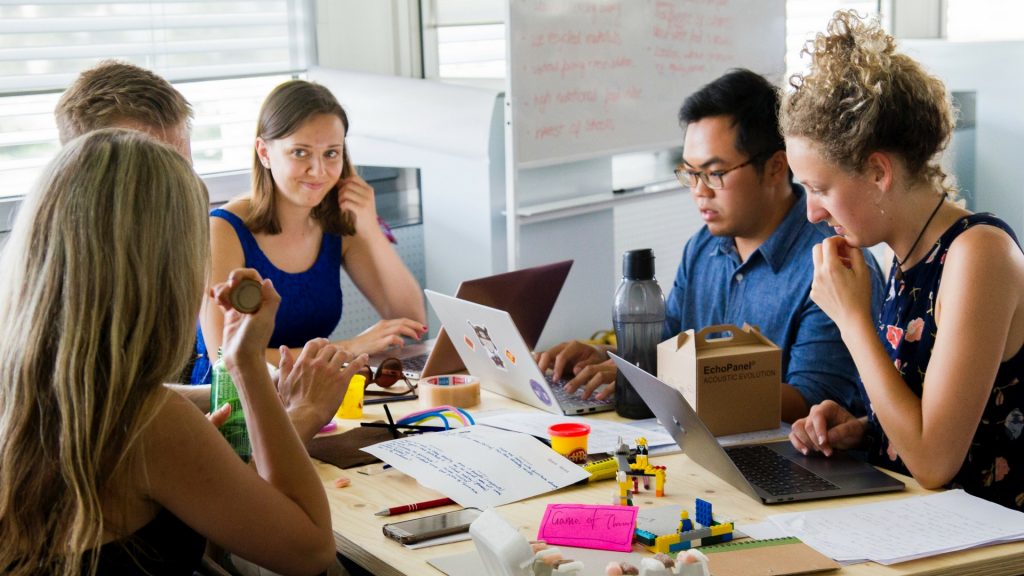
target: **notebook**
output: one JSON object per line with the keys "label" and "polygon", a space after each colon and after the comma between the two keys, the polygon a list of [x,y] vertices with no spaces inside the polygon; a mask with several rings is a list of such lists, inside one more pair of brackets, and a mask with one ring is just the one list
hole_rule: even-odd
{"label": "notebook", "polygon": [[777,539],[740,541],[702,547],[700,549],[708,558],[709,568],[714,576],[781,576],[810,574],[838,570],[840,565],[796,538],[790,537]]}
{"label": "notebook", "polygon": [[561,415],[584,414],[614,409],[614,400],[581,399],[580,390],[571,395],[564,391],[564,382],[553,382],[541,372],[509,312],[425,290],[427,297],[451,338],[457,351],[470,374],[480,379],[483,388],[548,412]]}
{"label": "notebook", "polygon": [[[524,341],[531,350],[536,346],[572,265],[572,260],[558,262],[465,281],[459,284],[455,297],[507,311],[521,331]],[[375,370],[382,360],[392,357],[401,359],[405,376],[415,380],[427,376],[462,372],[466,368],[443,327],[436,338],[371,355],[370,364]]]}
{"label": "notebook", "polygon": [[847,496],[905,489],[903,483],[844,453],[838,452],[827,458],[819,455],[805,456],[795,449],[788,440],[759,444],[739,445],[722,448],[680,392],[639,368],[613,354],[609,354],[621,372],[628,380],[683,451],[698,464],[751,497],[766,504]]}

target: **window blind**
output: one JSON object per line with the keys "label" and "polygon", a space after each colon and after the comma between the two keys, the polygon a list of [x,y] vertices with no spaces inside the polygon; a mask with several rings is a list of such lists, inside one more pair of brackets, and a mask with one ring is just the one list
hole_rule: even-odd
{"label": "window blind", "polygon": [[427,0],[424,22],[424,38],[437,38],[434,46],[425,46],[425,50],[436,49],[436,76],[442,78],[503,78],[505,74],[505,8],[502,0]]}
{"label": "window blind", "polygon": [[114,58],[128,61],[153,70],[173,82],[291,73],[306,69],[315,56],[310,24],[312,8],[310,0],[269,0],[248,2],[123,0],[116,2],[81,2],[50,0],[22,3],[0,0],[0,94],[8,95],[62,90],[84,69],[103,59]]}
{"label": "window blind", "polygon": [[[25,195],[41,169],[59,150],[53,110],[60,95],[81,71],[105,59],[122,59],[152,70],[173,82],[195,108],[192,143],[194,166],[200,174],[249,169],[257,109],[268,92],[281,81],[301,74],[316,59],[312,0],[284,0],[244,2],[124,0],[104,3],[50,0],[22,3],[0,0],[0,200]],[[9,223],[2,221],[0,231]]]}

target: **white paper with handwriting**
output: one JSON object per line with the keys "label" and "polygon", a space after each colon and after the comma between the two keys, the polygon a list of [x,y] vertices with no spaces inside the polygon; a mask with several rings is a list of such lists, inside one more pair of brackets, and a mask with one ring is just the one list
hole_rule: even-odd
{"label": "white paper with handwriting", "polygon": [[506,504],[549,492],[588,478],[588,473],[531,436],[483,426],[472,426],[443,432],[430,433],[384,442],[362,449],[417,480],[420,484],[438,491],[463,506],[474,506],[482,509]]}
{"label": "white paper with handwriting", "polygon": [[868,560],[887,565],[948,552],[1000,542],[1024,539],[1024,514],[972,496],[961,490],[951,490],[946,492],[840,508],[825,508],[803,512],[775,515],[767,518],[787,534],[796,536],[820,552],[840,562]]}

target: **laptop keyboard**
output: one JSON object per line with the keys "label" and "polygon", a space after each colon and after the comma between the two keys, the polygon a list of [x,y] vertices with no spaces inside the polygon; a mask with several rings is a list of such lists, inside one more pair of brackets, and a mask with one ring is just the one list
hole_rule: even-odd
{"label": "laptop keyboard", "polygon": [[570,394],[565,388],[567,380],[560,380],[552,378],[550,374],[546,374],[545,378],[550,386],[557,402],[563,409],[567,411],[575,409],[584,409],[588,411],[596,411],[597,408],[614,404],[614,398],[609,398],[602,400],[596,399],[593,395],[587,399],[583,399],[580,395],[579,389]]}
{"label": "laptop keyboard", "polygon": [[748,445],[726,448],[726,452],[749,482],[776,496],[782,495],[824,491],[838,489],[836,485],[777,453],[764,445]]}
{"label": "laptop keyboard", "polygon": [[419,355],[407,358],[401,360],[404,371],[421,372],[424,367],[429,356],[428,354],[421,354]]}

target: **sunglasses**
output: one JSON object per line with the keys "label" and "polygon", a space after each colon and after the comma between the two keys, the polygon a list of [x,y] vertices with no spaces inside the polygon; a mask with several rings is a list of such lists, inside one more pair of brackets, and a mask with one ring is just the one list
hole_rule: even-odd
{"label": "sunglasses", "polygon": [[[376,370],[367,365],[359,372],[366,380],[367,387],[364,393],[369,396],[404,396],[415,392],[417,387],[405,374],[401,359],[390,357],[380,363]],[[406,389],[398,391],[387,390],[400,381],[404,382]],[[369,388],[371,384],[376,385],[379,389]]]}

